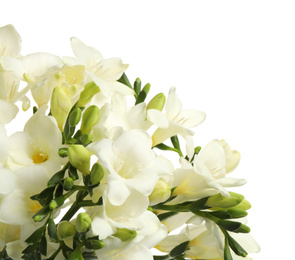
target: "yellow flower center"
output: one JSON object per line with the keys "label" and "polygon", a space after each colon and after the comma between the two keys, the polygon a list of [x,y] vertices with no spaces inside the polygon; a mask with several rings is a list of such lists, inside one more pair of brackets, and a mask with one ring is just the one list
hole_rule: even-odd
{"label": "yellow flower center", "polygon": [[37,200],[36,202],[35,200],[31,202],[29,207],[29,211],[34,214],[38,213],[41,208],[42,210],[42,206]]}
{"label": "yellow flower center", "polygon": [[32,158],[34,164],[40,164],[48,160],[48,156],[47,153],[39,149],[37,150],[33,153]]}

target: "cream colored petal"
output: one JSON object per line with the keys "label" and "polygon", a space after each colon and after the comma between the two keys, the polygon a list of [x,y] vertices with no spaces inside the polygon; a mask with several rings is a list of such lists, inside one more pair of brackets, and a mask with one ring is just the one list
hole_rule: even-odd
{"label": "cream colored petal", "polygon": [[15,184],[15,178],[14,174],[7,169],[3,168],[0,168],[0,198],[1,196],[1,195],[5,195],[10,193],[14,190]]}
{"label": "cream colored petal", "polygon": [[206,118],[206,114],[204,112],[197,110],[182,110],[177,116],[174,120],[186,128],[192,128],[197,126],[202,123],[205,119]]}
{"label": "cream colored petal", "polygon": [[122,75],[124,71],[128,68],[128,64],[123,64],[121,59],[117,58],[111,58],[101,61],[101,63],[99,63],[103,66],[99,69],[99,76],[103,79],[109,81],[117,81]]}
{"label": "cream colored petal", "polygon": [[165,115],[160,111],[156,109],[151,109],[147,110],[147,119],[154,124],[160,128],[162,128],[167,129],[169,126],[169,122]]}
{"label": "cream colored petal", "polygon": [[181,112],[182,108],[182,106],[181,102],[179,98],[176,94],[176,89],[177,88],[173,87],[169,90],[169,93],[167,99],[165,108],[165,112],[169,120],[172,120],[177,117],[177,115]]}
{"label": "cream colored petal", "polygon": [[96,69],[95,68],[95,66],[99,65],[103,58],[100,52],[94,48],[86,45],[76,37],[72,37],[71,40],[71,46],[73,51],[75,55],[82,64],[86,66],[88,70]]}
{"label": "cream colored petal", "polygon": [[15,57],[19,55],[21,48],[21,38],[19,34],[15,29],[13,25],[9,24],[0,28],[0,56],[10,56]]}

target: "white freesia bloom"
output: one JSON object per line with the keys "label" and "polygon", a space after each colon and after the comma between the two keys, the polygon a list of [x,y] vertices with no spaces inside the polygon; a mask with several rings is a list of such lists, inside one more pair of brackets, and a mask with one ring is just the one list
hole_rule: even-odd
{"label": "white freesia bloom", "polygon": [[[161,122],[161,125],[158,125],[159,127],[154,133],[152,137],[153,141],[153,146],[163,142],[170,137],[176,135],[188,136],[192,136],[194,132],[189,129],[197,126],[202,123],[205,119],[205,114],[198,110],[182,110],[182,104],[179,98],[176,94],[176,88],[174,87],[170,89],[165,107],[165,112],[166,120],[163,116],[162,112],[152,109],[148,110],[147,115],[149,120],[154,123]],[[166,124],[165,121],[169,121]]]}
{"label": "white freesia bloom", "polygon": [[52,174],[59,170],[63,161],[61,159],[58,155],[58,151],[62,143],[62,138],[61,133],[57,126],[55,119],[50,116],[45,116],[46,107],[42,107],[29,119],[24,128],[24,132],[17,132],[11,136],[9,138],[10,149],[7,164],[8,168],[14,171],[25,166],[42,165]]}
{"label": "white freesia bloom", "polygon": [[122,63],[121,59],[117,58],[112,58],[104,60],[100,52],[92,47],[86,45],[77,38],[73,37],[71,41],[72,50],[77,58],[77,60],[72,58],[64,57],[65,63],[72,64],[80,64],[84,65],[91,79],[100,89],[104,96],[109,97],[112,92],[116,92],[120,93],[124,95],[130,95],[134,94],[134,91],[123,84],[117,81],[122,75],[125,70],[127,69],[128,65]]}
{"label": "white freesia bloom", "polygon": [[7,25],[0,28],[0,91],[0,124],[6,124],[10,122],[14,118],[18,112],[18,107],[14,103],[19,100],[26,102],[29,100],[24,97],[25,91],[18,91],[20,81],[10,72],[3,69],[3,63],[2,59],[11,57],[15,57],[19,56],[21,48],[21,37],[12,25]]}
{"label": "white freesia bloom", "polygon": [[122,205],[134,190],[140,193],[144,196],[148,196],[152,191],[158,179],[159,168],[158,166],[162,164],[157,158],[151,149],[152,142],[149,136],[144,131],[138,130],[130,130],[125,132],[115,140],[104,139],[101,141],[93,145],[89,148],[98,158],[100,162],[109,172],[107,176],[108,196],[110,203],[117,206]]}

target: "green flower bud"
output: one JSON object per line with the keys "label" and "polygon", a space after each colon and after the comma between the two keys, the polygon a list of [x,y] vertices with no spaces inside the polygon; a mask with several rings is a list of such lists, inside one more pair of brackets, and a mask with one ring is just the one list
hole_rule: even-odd
{"label": "green flower bud", "polygon": [[152,98],[152,99],[148,104],[146,109],[148,110],[151,109],[158,109],[156,110],[162,111],[164,107],[166,99],[165,95],[162,93],[160,93],[158,94]]}
{"label": "green flower bud", "polygon": [[235,206],[242,202],[242,201],[244,198],[245,197],[241,195],[233,192],[229,192],[230,196],[230,197],[223,196],[219,193],[209,197],[205,205],[209,207],[226,208],[234,207]]}
{"label": "green flower bud", "polygon": [[100,92],[100,90],[98,86],[93,82],[90,82],[84,86],[84,90],[81,93],[78,102],[78,106],[83,107],[91,101],[92,97],[96,94]]}
{"label": "green flower bud", "polygon": [[66,177],[63,182],[64,189],[68,191],[71,190],[74,184],[74,182],[72,178],[70,177]]}
{"label": "green flower bud", "polygon": [[85,246],[88,249],[90,249],[97,250],[102,248],[106,245],[103,242],[103,241],[93,239],[89,239],[91,240],[86,241]]}
{"label": "green flower bud", "polygon": [[114,234],[112,235],[118,238],[124,242],[128,240],[134,239],[137,235],[137,232],[135,230],[131,230],[124,228],[117,228],[117,232]]}
{"label": "green flower bud", "polygon": [[86,213],[80,213],[77,215],[76,222],[76,226],[75,224],[77,232],[82,233],[88,231],[89,227],[90,229],[91,224],[91,220],[90,216]]}
{"label": "green flower bud", "polygon": [[63,240],[74,237],[75,233],[76,235],[76,230],[74,225],[68,221],[63,221],[59,223],[57,227],[57,235],[59,240]]}
{"label": "green flower bud", "polygon": [[82,145],[71,145],[68,149],[68,155],[71,165],[78,169],[79,171],[85,175],[87,175],[89,174],[90,162],[90,154],[88,150]]}
{"label": "green flower bud", "polygon": [[77,125],[81,119],[81,117],[82,113],[80,108],[78,107],[77,107],[70,113],[69,118],[69,125],[72,126],[72,127]]}
{"label": "green flower bud", "polygon": [[92,105],[87,108],[83,114],[82,119],[81,127],[80,129],[83,134],[88,133],[92,130],[93,126],[97,124],[100,118],[100,111],[98,107],[94,105]]}
{"label": "green flower bud", "polygon": [[75,249],[69,256],[68,260],[84,260],[84,256],[83,258],[81,247],[80,249],[79,247]]}
{"label": "green flower bud", "polygon": [[85,146],[91,143],[92,141],[92,135],[90,134],[83,134],[79,139],[81,143]]}
{"label": "green flower bud", "polygon": [[152,192],[149,197],[150,203],[150,205],[155,205],[157,204],[165,201],[170,197],[171,193],[171,189],[169,185],[164,181],[163,180],[159,180],[156,184],[153,191]]}
{"label": "green flower bud", "polygon": [[64,124],[66,120],[69,110],[70,112],[71,106],[71,100],[67,95],[65,91],[62,87],[55,87],[52,94],[51,101],[51,110],[52,116],[56,119],[58,126],[61,131],[63,131]]}
{"label": "green flower bud", "polygon": [[59,156],[63,158],[67,157],[68,155],[68,150],[67,152],[68,148],[60,148],[58,152]]}
{"label": "green flower bud", "polygon": [[92,167],[90,174],[90,179],[92,184],[94,185],[99,183],[104,176],[104,170],[102,166],[98,163],[95,163]]}

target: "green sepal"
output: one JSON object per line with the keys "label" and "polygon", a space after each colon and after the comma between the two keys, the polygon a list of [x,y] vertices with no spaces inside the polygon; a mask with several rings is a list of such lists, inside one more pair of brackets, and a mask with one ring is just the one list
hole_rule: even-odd
{"label": "green sepal", "polygon": [[74,181],[80,178],[79,177],[77,170],[74,166],[70,165],[69,168],[68,173],[70,178],[71,177]]}
{"label": "green sepal", "polygon": [[50,237],[50,239],[54,242],[58,241],[57,232],[57,227],[53,219],[51,218],[49,218],[48,223],[47,229],[49,237]]}
{"label": "green sepal", "polygon": [[84,260],[82,253],[81,247],[80,249],[79,247],[77,248],[69,255],[68,260]]}
{"label": "green sepal", "polygon": [[162,222],[162,221],[171,217],[179,213],[177,212],[170,211],[172,212],[167,212],[157,215],[158,219]]}
{"label": "green sepal", "polygon": [[221,220],[219,220],[215,223],[222,228],[228,230],[228,231],[237,232],[241,226],[242,224],[239,222],[232,221],[220,219]]}
{"label": "green sepal", "polygon": [[34,231],[25,241],[26,243],[30,244],[34,244],[35,242],[40,240],[40,236],[41,237],[44,235],[45,231],[45,226],[41,226],[41,227]]}
{"label": "green sepal", "polygon": [[224,260],[233,260],[230,250],[228,238],[229,237],[225,236],[225,240],[224,251]]}
{"label": "green sepal", "polygon": [[186,241],[182,243],[172,249],[169,255],[172,257],[177,257],[183,255],[187,248],[189,243],[189,241]]}
{"label": "green sepal", "polygon": [[40,253],[45,256],[47,255],[47,241],[46,236],[43,236],[40,241],[39,246],[38,248]]}
{"label": "green sepal", "polygon": [[173,136],[170,138],[170,139],[172,143],[174,148],[178,150],[182,150],[180,149],[180,145],[179,140],[177,135]]}
{"label": "green sepal", "polygon": [[53,198],[53,193],[55,189],[55,187],[46,187],[41,193],[37,194],[34,195],[30,197],[33,200],[37,200],[44,208],[44,206],[48,205]]}
{"label": "green sepal", "polygon": [[35,222],[40,222],[45,219],[48,215],[50,211],[49,206],[46,206],[41,209],[32,217]]}
{"label": "green sepal", "polygon": [[194,213],[194,212],[205,209],[206,209],[210,208],[206,206],[206,203],[208,199],[208,197],[207,197],[200,199],[194,202],[190,205],[190,211]]}
{"label": "green sepal", "polygon": [[63,180],[65,174],[65,170],[63,169],[53,175],[50,179],[47,184],[50,187],[55,186]]}
{"label": "green sepal", "polygon": [[104,243],[101,241],[99,240],[89,239],[85,242],[85,246],[87,249],[91,249],[96,250],[100,249],[104,247]]}

